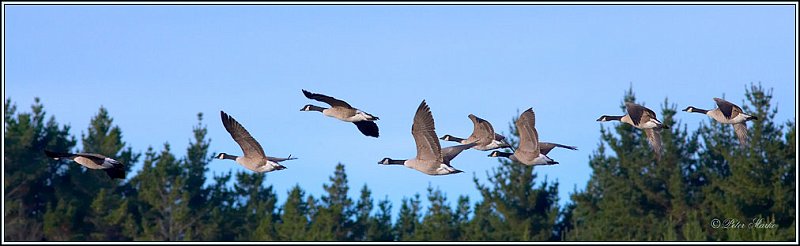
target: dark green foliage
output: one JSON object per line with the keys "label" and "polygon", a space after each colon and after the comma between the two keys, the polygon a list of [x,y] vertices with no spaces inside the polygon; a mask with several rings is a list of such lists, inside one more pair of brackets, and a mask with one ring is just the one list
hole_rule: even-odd
{"label": "dark green foliage", "polygon": [[420,240],[415,234],[420,226],[420,201],[419,194],[416,194],[412,199],[403,198],[398,216],[398,220],[395,225],[394,229],[396,236],[396,240],[401,241],[409,241]]}
{"label": "dark green foliage", "polygon": [[193,130],[195,138],[188,148],[186,158],[178,159],[171,153],[169,144],[165,143],[162,151],[158,153],[154,152],[152,148],[148,148],[142,169],[130,183],[134,187],[137,201],[135,210],[138,214],[138,226],[135,230],[134,239],[166,241],[195,240],[204,236],[203,221],[214,215],[214,208],[207,203],[209,193],[201,186],[205,181],[206,167],[212,156],[208,154],[208,145],[209,141],[205,139],[206,127],[201,125],[202,119],[202,114],[198,114],[198,124]]}
{"label": "dark green foliage", "polygon": [[367,230],[367,234],[366,241],[393,241],[394,237],[392,227],[392,223],[391,210],[392,206],[390,202],[388,197],[378,203],[378,211],[376,215],[369,218],[370,223]]}
{"label": "dark green foliage", "polygon": [[264,187],[263,183],[266,178],[266,174],[261,173],[240,172],[236,174],[237,182],[234,186],[238,201],[245,201],[237,206],[239,211],[238,217],[242,219],[242,224],[238,230],[240,234],[236,241],[274,241],[278,239],[276,236],[276,224],[279,218],[276,209],[277,198],[273,190],[272,186]]}
{"label": "dark green foliage", "polygon": [[451,235],[452,240],[461,240],[465,238],[465,233],[463,233],[467,228],[469,224],[469,215],[471,212],[469,198],[466,196],[460,195],[455,208],[454,209],[454,215],[453,222],[454,232],[458,235]]}
{"label": "dark green foliage", "polygon": [[426,211],[419,229],[416,233],[417,239],[424,241],[448,241],[457,240],[459,236],[458,225],[457,227],[456,221],[457,217],[446,202],[445,195],[438,189],[434,190],[430,185],[428,188],[428,200],[430,204]]}
{"label": "dark green foliage", "polygon": [[[492,240],[509,241],[544,241],[555,240],[554,227],[558,214],[558,182],[550,183],[545,179],[537,188],[535,180],[537,176],[533,171],[534,167],[510,161],[506,159],[499,159],[500,166],[492,170],[492,174],[487,177],[489,184],[482,184],[474,177],[474,181],[484,200],[481,204],[476,205],[476,219],[481,226],[473,229],[474,230],[489,227],[493,232],[487,236]],[[518,133],[513,123],[518,117],[514,117],[509,127],[514,136],[507,136],[507,140],[515,147],[518,140]]]}
{"label": "dark green foliage", "polygon": [[296,184],[290,191],[283,206],[283,212],[281,215],[281,223],[277,227],[278,237],[283,241],[300,241],[307,240],[306,235],[309,228],[309,217],[310,213],[309,208],[309,204],[304,199],[304,191]]}
{"label": "dark green foliage", "polygon": [[729,136],[734,131],[730,126],[716,123],[701,126],[699,132],[709,147],[700,151],[701,161],[700,169],[710,180],[704,191],[710,192],[707,205],[713,209],[705,216],[709,218],[737,218],[749,224],[753,219],[760,218],[778,225],[777,233],[770,234],[772,230],[755,230],[747,233],[730,230],[712,230],[711,235],[713,239],[728,240],[760,240],[764,238],[775,240],[795,239],[794,231],[789,231],[790,227],[794,227],[795,219],[794,214],[796,194],[794,179],[795,168],[794,123],[790,122],[785,125],[791,129],[785,132],[784,126],[773,121],[778,109],[771,106],[772,93],[763,89],[760,85],[750,85],[746,90],[746,101],[740,105],[744,111],[760,118],[760,120],[747,122],[750,136],[750,145],[742,151],[735,136]]}
{"label": "dark green foliage", "polygon": [[330,184],[324,184],[323,187],[327,193],[321,197],[319,204],[310,205],[314,211],[311,217],[313,222],[310,229],[309,239],[316,241],[335,241],[352,240],[353,235],[349,230],[354,224],[352,217],[355,213],[352,200],[347,195],[349,188],[347,184],[347,177],[344,170],[344,165],[340,163],[336,167],[334,175],[330,177]]}
{"label": "dark green foliage", "polygon": [[370,214],[373,208],[373,200],[371,197],[371,192],[365,184],[361,190],[359,199],[355,206],[355,220],[352,226],[351,231],[352,235],[350,239],[356,241],[363,241],[367,240],[368,235],[367,234],[369,229],[373,226],[373,222],[370,217]]}
{"label": "dark green foliage", "polygon": [[[731,126],[719,123],[703,115],[677,111],[687,105],[677,105],[665,99],[660,105],[645,105],[658,112],[658,118],[671,128],[661,131],[664,155],[656,159],[642,131],[626,124],[601,123],[599,144],[588,161],[593,173],[584,190],[574,190],[566,207],[558,206],[558,182],[538,178],[531,167],[501,159],[483,183],[473,178],[481,197],[459,196],[457,201],[448,202],[446,194],[431,184],[427,190],[425,208],[419,193],[403,198],[401,204],[391,204],[387,197],[376,203],[367,184],[363,185],[357,198],[351,198],[344,164],[339,163],[317,199],[295,184],[281,205],[267,174],[246,172],[216,174],[207,182],[209,164],[214,158],[201,113],[185,153],[177,156],[166,142],[159,151],[149,146],[141,160],[142,170],[131,174],[131,167],[139,164],[141,154],[134,152],[106,109],[101,107],[81,136],[82,147],[76,149],[76,138],[69,134],[69,126],[58,125],[54,117],[45,114],[43,105],[36,99],[29,112],[19,112],[9,99],[5,100],[4,137],[4,240],[9,241],[399,241],[737,241],[795,241],[796,163],[796,125],[794,121],[776,122],[771,91],[752,84],[745,88],[746,100],[736,103],[760,120],[747,122],[750,138],[750,145],[742,149]],[[126,164],[127,180],[115,180],[98,170],[90,170],[70,161],[54,161],[43,154],[44,149],[60,152],[94,152],[117,159]],[[724,229],[711,227],[713,219],[737,219],[746,226],[755,219],[771,228]],[[695,130],[680,121],[684,117],[706,117]],[[631,88],[624,95],[619,107],[624,114],[624,101],[637,102]],[[508,139],[514,146],[518,140],[512,117]],[[391,214],[393,205],[400,206],[396,217]],[[537,168],[566,168],[564,164]]]}
{"label": "dark green foliage", "polygon": [[461,240],[470,241],[497,241],[500,239],[495,235],[499,235],[498,229],[494,228],[493,225],[498,225],[502,224],[500,217],[494,213],[493,206],[490,201],[482,201],[475,204],[472,219],[463,227],[461,235]]}
{"label": "dark green foliage", "polygon": [[[640,131],[626,124],[620,124],[614,129],[615,135],[604,127],[601,128],[601,143],[589,162],[594,172],[585,190],[572,194],[573,205],[563,214],[571,219],[571,223],[564,222],[567,240],[687,240],[691,241],[724,240],[794,240],[795,168],[794,142],[793,129],[786,131],[772,121],[777,110],[770,107],[771,94],[759,86],[751,85],[746,91],[747,102],[739,103],[745,112],[757,116],[761,120],[747,122],[750,138],[750,147],[741,148],[731,126],[719,123],[703,115],[693,114],[687,116],[707,118],[694,133],[688,133],[686,125],[674,120],[677,106],[665,100],[661,111],[662,122],[670,126],[670,130],[661,132],[665,156],[660,160],[651,159],[645,137]],[[766,229],[739,228],[735,229],[715,228],[711,226],[714,219],[723,221],[733,219],[741,221],[746,225],[761,217],[764,223],[774,223],[778,228]],[[630,89],[625,96],[625,101],[636,101]],[[794,128],[793,122],[785,125]],[[607,153],[609,147],[613,155]]]}
{"label": "dark green foliage", "polygon": [[239,235],[239,231],[232,229],[243,224],[236,202],[237,197],[235,191],[227,186],[233,175],[229,172],[213,176],[214,182],[207,190],[207,195],[208,199],[206,202],[208,207],[211,208],[208,219],[202,222],[202,225],[198,230],[200,241],[233,241]]}
{"label": "dark green foliage", "polygon": [[[69,183],[59,185],[59,188],[73,191],[74,202],[79,204],[74,208],[79,211],[84,211],[83,207],[87,207],[86,202],[91,202],[89,213],[81,221],[86,222],[91,226],[85,226],[90,230],[83,232],[89,235],[91,240],[116,241],[133,239],[123,232],[124,223],[128,216],[127,205],[119,193],[130,188],[122,186],[124,181],[109,178],[105,172],[86,169],[73,164],[70,168]],[[113,126],[113,120],[106,109],[101,107],[98,113],[92,120],[87,130],[88,134],[82,136],[83,152],[98,153],[117,160],[125,164],[126,175],[130,171],[132,164],[138,160],[140,154],[133,152],[131,147],[124,148],[126,144],[122,139],[121,129],[117,126]]]}
{"label": "dark green foliage", "polygon": [[[48,240],[78,240],[81,233],[73,216],[77,211],[71,205],[69,200],[60,201],[55,191],[57,183],[61,182],[69,166],[78,164],[62,161],[54,161],[43,154],[44,149],[55,151],[71,151],[76,143],[75,138],[69,135],[69,126],[59,126],[54,117],[47,117],[43,106],[37,97],[29,112],[17,113],[16,106],[11,104],[10,99],[6,99],[4,107],[5,112],[4,137],[4,172],[3,177],[5,189],[4,194],[4,239],[11,241],[30,241],[47,240],[46,234],[59,237]],[[66,214],[69,218],[56,220],[55,216],[58,212]],[[46,224],[44,218],[51,218]]]}

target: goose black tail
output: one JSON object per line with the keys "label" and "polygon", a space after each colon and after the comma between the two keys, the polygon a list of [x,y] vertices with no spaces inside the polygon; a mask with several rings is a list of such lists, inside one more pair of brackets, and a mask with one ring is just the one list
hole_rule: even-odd
{"label": "goose black tail", "polygon": [[376,137],[376,139],[379,135],[379,131],[378,127],[376,123],[372,121],[356,121],[358,122],[353,122],[357,127],[361,133],[367,136]]}
{"label": "goose black tail", "polygon": [[120,166],[116,166],[111,168],[105,169],[104,170],[112,179],[116,178],[117,179],[125,179],[125,172],[124,167]]}

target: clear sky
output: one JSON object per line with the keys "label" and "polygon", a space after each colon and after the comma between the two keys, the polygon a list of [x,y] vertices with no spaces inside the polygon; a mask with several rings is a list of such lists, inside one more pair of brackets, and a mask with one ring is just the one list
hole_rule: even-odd
{"label": "clear sky", "polygon": [[[107,108],[133,150],[144,152],[149,145],[158,150],[168,141],[177,156],[184,156],[198,112],[204,113],[212,152],[242,153],[221,124],[219,110],[224,110],[245,126],[271,156],[282,157],[292,154],[300,159],[284,162],[288,169],[267,174],[267,185],[274,185],[281,205],[292,185],[298,184],[318,198],[338,162],[345,164],[353,199],[366,182],[376,201],[388,196],[396,214],[402,198],[419,193],[427,207],[425,196],[428,184],[443,190],[452,206],[459,195],[468,195],[472,203],[481,198],[472,180],[474,174],[485,183],[486,172],[500,164],[485,152],[470,150],[463,152],[451,163],[465,173],[445,176],[429,176],[401,166],[381,166],[376,163],[384,157],[411,158],[417,154],[410,131],[415,109],[425,98],[435,118],[437,135],[468,136],[472,130],[470,112],[491,122],[499,133],[507,134],[511,118],[531,106],[536,113],[536,126],[541,140],[577,146],[579,151],[556,149],[548,155],[562,164],[536,168],[540,180],[558,180],[562,205],[574,189],[584,189],[591,172],[587,161],[600,142],[599,129],[619,124],[595,122],[601,114],[623,114],[619,107],[625,90],[632,86],[638,100],[660,114],[665,97],[679,107],[714,108],[713,97],[724,97],[741,106],[746,88],[752,81],[773,89],[779,122],[795,119],[795,6],[273,6],[6,6],[5,11],[5,98],[11,98],[20,111],[28,111],[35,97],[40,97],[48,114],[55,115],[58,122],[71,125],[71,132],[79,138],[101,105]],[[300,89],[334,96],[379,117],[380,139],[362,136],[353,124],[298,110],[305,104],[328,105],[305,98]],[[209,173],[247,170],[230,160],[212,160]],[[678,112],[677,118],[692,131],[709,117]],[[134,173],[142,167],[135,163]]]}

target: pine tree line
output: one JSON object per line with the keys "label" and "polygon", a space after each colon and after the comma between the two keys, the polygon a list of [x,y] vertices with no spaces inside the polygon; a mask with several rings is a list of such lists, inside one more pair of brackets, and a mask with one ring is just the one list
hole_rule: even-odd
{"label": "pine tree line", "polygon": [[[158,149],[150,147],[143,153],[136,153],[123,139],[122,130],[114,124],[109,112],[102,106],[91,120],[78,149],[76,137],[69,135],[70,126],[58,124],[53,116],[47,117],[42,104],[36,99],[29,112],[19,112],[9,99],[5,100],[4,155],[4,240],[9,241],[409,241],[527,241],[684,240],[691,241],[746,240],[795,241],[795,165],[795,120],[782,123],[772,121],[778,109],[772,106],[772,92],[751,84],[746,90],[747,103],[742,105],[744,110],[760,118],[749,125],[751,148],[741,150],[731,127],[706,119],[695,131],[674,118],[678,107],[665,99],[660,115],[671,128],[661,133],[665,155],[659,160],[654,159],[642,132],[626,124],[600,128],[601,140],[589,161],[593,172],[585,189],[573,192],[566,207],[558,204],[558,182],[540,181],[530,167],[502,159],[483,183],[473,178],[480,195],[479,199],[462,196],[450,202],[441,190],[429,187],[425,195],[429,205],[423,209],[420,194],[404,198],[400,204],[393,204],[386,198],[376,201],[367,185],[361,186],[359,198],[348,197],[349,186],[344,164],[338,164],[319,198],[307,193],[297,185],[289,191],[283,204],[277,204],[278,196],[264,174],[244,172],[218,174],[206,183],[207,166],[212,159],[202,113],[192,129],[193,138],[185,152],[172,150],[167,142]],[[141,162],[142,170],[121,181],[109,179],[105,174],[65,161],[53,161],[42,154],[44,149],[66,152],[78,151],[100,153],[130,165]],[[754,217],[775,228],[714,228],[713,220],[738,219],[747,226]],[[512,118],[508,139],[515,146],[517,133]],[[624,101],[637,102],[633,91],[629,89],[620,105],[624,111]],[[393,206],[400,206],[398,215],[391,214]]]}

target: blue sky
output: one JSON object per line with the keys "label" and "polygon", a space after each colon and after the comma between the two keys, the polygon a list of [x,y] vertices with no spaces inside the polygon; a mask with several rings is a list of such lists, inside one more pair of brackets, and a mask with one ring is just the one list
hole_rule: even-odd
{"label": "blue sky", "polygon": [[[473,202],[481,198],[472,180],[474,174],[485,183],[486,172],[500,164],[486,153],[469,149],[457,157],[452,164],[466,173],[444,176],[428,176],[406,167],[377,165],[383,157],[403,159],[415,156],[414,140],[410,133],[413,115],[421,100],[427,100],[435,119],[437,135],[469,136],[473,127],[467,115],[471,113],[490,121],[499,133],[506,134],[512,117],[531,106],[535,110],[540,140],[578,146],[578,151],[556,149],[548,155],[562,164],[536,168],[540,180],[558,180],[562,205],[575,188],[583,190],[590,175],[589,158],[600,142],[599,127],[612,127],[618,123],[599,123],[594,120],[602,114],[619,114],[623,93],[632,85],[638,101],[660,113],[665,97],[682,109],[687,106],[714,108],[713,97],[724,97],[737,104],[743,103],[745,89],[752,81],[773,89],[779,122],[795,119],[795,7],[790,6],[274,6],[6,6],[5,11],[5,98],[11,98],[21,111],[28,111],[35,97],[40,97],[47,111],[79,138],[101,105],[107,108],[133,150],[144,152],[149,145],[160,151],[164,142],[170,142],[174,154],[183,157],[199,112],[204,113],[213,152],[241,153],[220,122],[219,111],[224,110],[245,126],[271,156],[283,157],[291,154],[299,159],[284,163],[289,169],[267,174],[267,185],[274,185],[281,204],[291,186],[298,184],[318,198],[338,162],[345,163],[353,199],[366,182],[376,201],[388,197],[394,204],[395,217],[402,198],[420,193],[424,202],[428,184],[443,190],[452,206],[463,193]],[[326,105],[303,97],[301,89],[334,96],[379,117],[380,139],[362,136],[353,124],[298,110],[305,104]],[[232,161],[213,160],[208,173],[246,170]],[[678,112],[677,118],[691,130],[709,118]]]}

